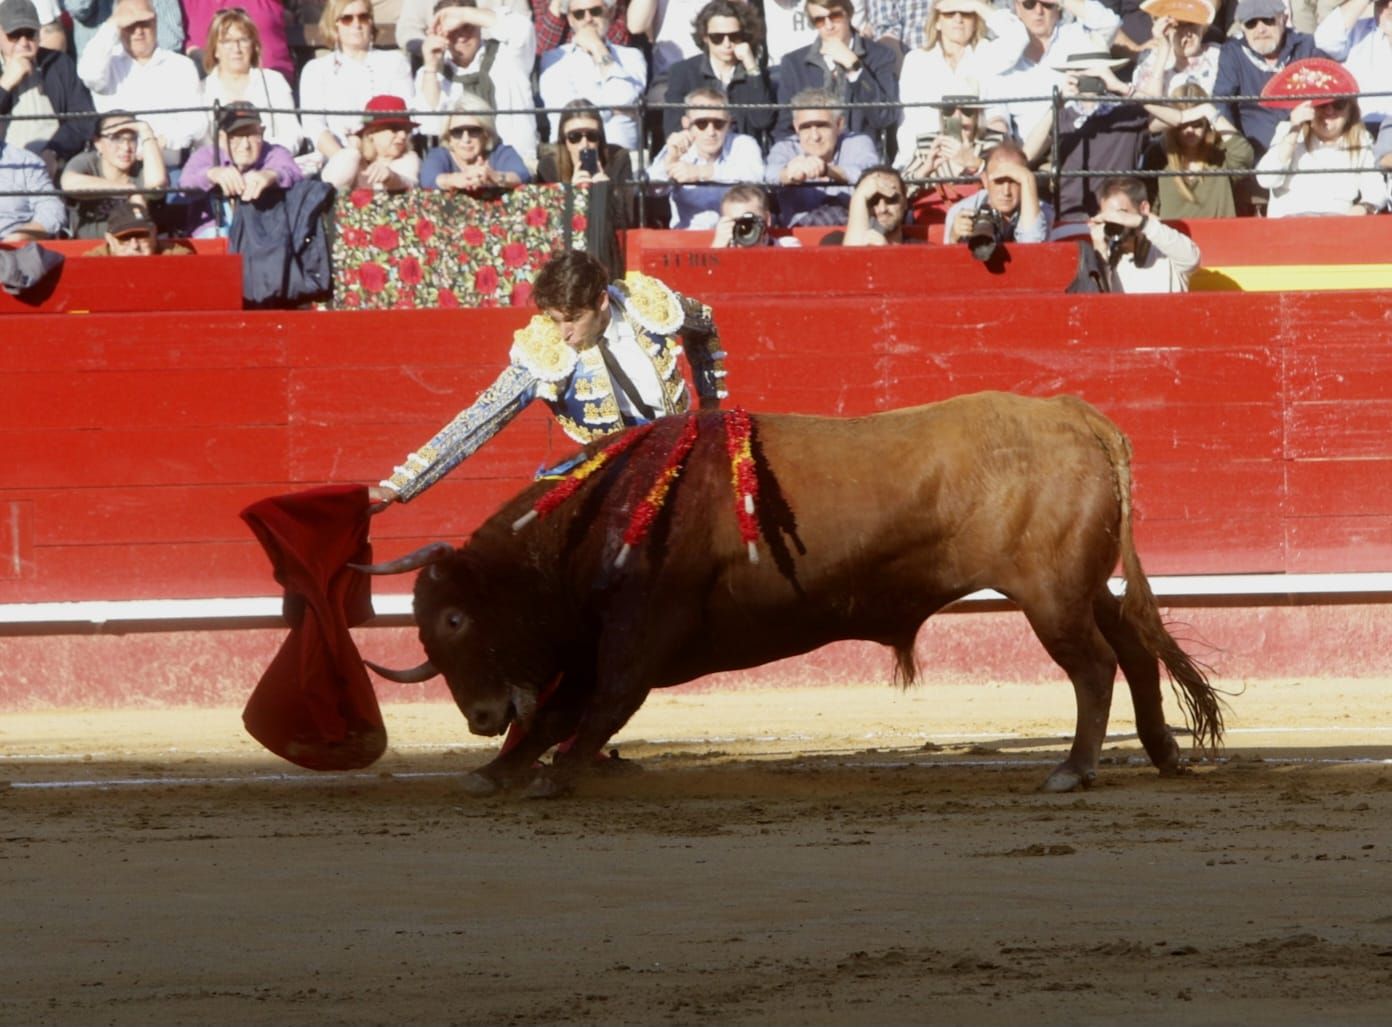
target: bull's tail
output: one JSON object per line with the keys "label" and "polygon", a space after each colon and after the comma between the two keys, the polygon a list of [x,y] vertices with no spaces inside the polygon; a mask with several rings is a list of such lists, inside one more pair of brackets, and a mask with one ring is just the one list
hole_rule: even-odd
{"label": "bull's tail", "polygon": [[1132,521],[1131,484],[1131,447],[1128,439],[1116,426],[1093,408],[1088,407],[1090,426],[1112,465],[1120,515],[1118,528],[1120,553],[1125,589],[1121,605],[1121,615],[1138,633],[1147,651],[1163,664],[1174,688],[1198,747],[1215,750],[1221,742],[1224,727],[1222,701],[1201,666],[1182,649],[1166,627],[1134,544]]}

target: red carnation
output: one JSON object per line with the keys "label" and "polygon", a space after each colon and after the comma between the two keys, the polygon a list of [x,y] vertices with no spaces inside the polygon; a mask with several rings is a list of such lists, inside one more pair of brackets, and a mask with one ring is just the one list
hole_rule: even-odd
{"label": "red carnation", "polygon": [[463,242],[467,246],[476,247],[482,244],[484,240],[483,232],[475,225],[470,225],[465,228],[462,233]]}
{"label": "red carnation", "polygon": [[361,299],[357,293],[350,293],[345,296],[344,301],[345,306],[351,308],[356,308],[360,307]]}
{"label": "red carnation", "polygon": [[525,217],[525,222],[528,226],[535,227],[542,227],[548,224],[549,220],[549,212],[544,208],[538,206],[534,206],[527,211]]}
{"label": "red carnation", "polygon": [[510,302],[512,306],[517,307],[526,306],[530,303],[532,292],[532,286],[530,282],[523,281],[516,284],[512,290],[510,297]]}
{"label": "red carnation", "polygon": [[345,245],[349,247],[363,247],[368,243],[369,239],[367,233],[360,228],[350,226],[344,228],[342,235]]}
{"label": "red carnation", "polygon": [[399,245],[400,239],[396,230],[384,224],[375,227],[372,232],[371,239],[373,245],[382,250],[392,251]]}
{"label": "red carnation", "polygon": [[425,218],[420,218],[416,221],[415,228],[415,232],[417,237],[421,243],[428,243],[436,231],[435,225],[429,220]]}
{"label": "red carnation", "polygon": [[451,289],[439,289],[437,305],[441,308],[456,309],[460,306],[458,299]]}
{"label": "red carnation", "polygon": [[409,293],[404,293],[398,297],[393,306],[396,309],[415,309],[415,300],[413,295]]}
{"label": "red carnation", "polygon": [[397,266],[398,278],[404,285],[413,286],[420,284],[424,277],[422,267],[419,260],[413,256],[402,257]]}
{"label": "red carnation", "polygon": [[501,254],[504,265],[509,268],[517,268],[526,263],[528,256],[528,248],[521,242],[511,242],[504,246]]}
{"label": "red carnation", "polygon": [[350,195],[350,201],[355,208],[361,209],[371,204],[374,198],[374,192],[369,189],[356,189]]}
{"label": "red carnation", "polygon": [[491,267],[485,267],[478,270],[475,275],[474,284],[475,291],[482,296],[487,296],[497,291],[499,280],[497,271]]}
{"label": "red carnation", "polygon": [[495,222],[489,226],[490,233],[495,237],[501,237],[504,233],[504,228],[502,224],[497,222]]}
{"label": "red carnation", "polygon": [[379,293],[385,288],[388,279],[387,270],[380,265],[372,262],[365,262],[360,265],[358,270],[361,283],[364,289],[373,293]]}
{"label": "red carnation", "polygon": [[342,276],[342,284],[346,286],[353,286],[359,284],[359,275],[356,268],[349,267],[344,269]]}
{"label": "red carnation", "polygon": [[586,230],[588,222],[585,214],[575,214],[572,219],[572,229],[575,231],[582,231]]}

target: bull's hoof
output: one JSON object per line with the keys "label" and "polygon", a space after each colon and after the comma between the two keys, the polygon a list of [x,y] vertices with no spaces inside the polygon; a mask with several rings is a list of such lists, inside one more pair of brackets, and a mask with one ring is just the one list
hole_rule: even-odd
{"label": "bull's hoof", "polygon": [[493,778],[478,772],[472,772],[464,777],[461,783],[461,790],[467,795],[474,798],[484,798],[496,795],[501,791],[502,785]]}
{"label": "bull's hoof", "polygon": [[525,799],[551,799],[563,797],[571,794],[575,788],[572,781],[541,772],[531,783],[522,794]]}
{"label": "bull's hoof", "polygon": [[644,772],[642,766],[634,760],[626,759],[620,756],[617,749],[611,749],[607,756],[602,755],[596,759],[591,768],[592,772],[599,776],[610,777],[617,777],[637,775]]}
{"label": "bull's hoof", "polygon": [[1055,769],[1038,789],[1042,792],[1051,793],[1064,793],[1082,790],[1089,788],[1095,779],[1095,771],[1081,772],[1068,765],[1064,764]]}

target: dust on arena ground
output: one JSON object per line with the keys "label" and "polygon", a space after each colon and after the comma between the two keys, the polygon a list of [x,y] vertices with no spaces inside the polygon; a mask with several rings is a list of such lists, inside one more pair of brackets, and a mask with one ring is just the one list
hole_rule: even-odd
{"label": "dust on arena ground", "polygon": [[1161,779],[1143,763],[1121,690],[1097,787],[1056,797],[1033,791],[1066,748],[1074,710],[1067,684],[656,693],[616,742],[643,772],[601,778],[567,801],[466,800],[454,785],[459,774],[489,759],[497,741],[469,737],[457,712],[440,705],[394,705],[383,710],[393,745],[380,763],[361,774],[317,775],[274,760],[242,732],[235,708],[0,715],[0,959],[11,982],[0,996],[0,1022],[73,1023],[729,1023],[1385,1023],[1392,986],[1392,713],[1385,679],[1233,682],[1227,750],[1180,779]]}

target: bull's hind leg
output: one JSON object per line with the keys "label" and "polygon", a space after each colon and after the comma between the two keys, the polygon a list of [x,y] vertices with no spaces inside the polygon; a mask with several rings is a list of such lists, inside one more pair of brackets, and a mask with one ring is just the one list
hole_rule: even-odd
{"label": "bull's hind leg", "polygon": [[1117,665],[1116,657],[1095,622],[1089,602],[1051,596],[1034,602],[1019,600],[1037,636],[1055,662],[1066,671],[1074,687],[1077,709],[1075,734],[1068,757],[1053,770],[1041,787],[1042,791],[1063,792],[1089,787],[1094,780],[1101,749],[1106,734]]}
{"label": "bull's hind leg", "polygon": [[1181,769],[1181,753],[1173,734],[1165,721],[1158,657],[1148,652],[1137,630],[1121,616],[1121,602],[1104,586],[1094,600],[1093,611],[1098,626],[1117,657],[1131,693],[1138,736],[1152,762],[1162,775],[1178,774]]}

